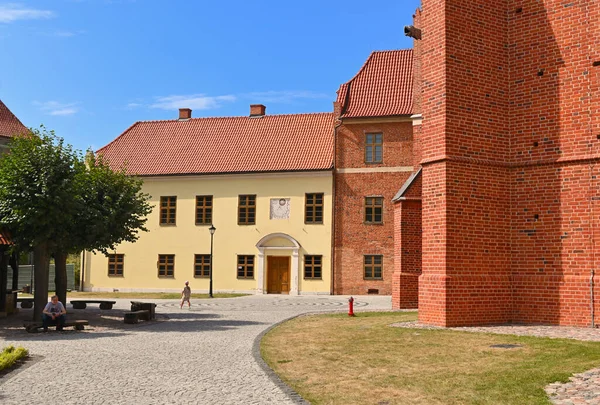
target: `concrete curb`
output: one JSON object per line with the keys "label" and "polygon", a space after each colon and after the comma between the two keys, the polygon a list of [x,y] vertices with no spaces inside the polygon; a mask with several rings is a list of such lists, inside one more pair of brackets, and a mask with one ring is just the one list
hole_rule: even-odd
{"label": "concrete curb", "polygon": [[272,325],[257,336],[254,341],[253,345],[252,354],[255,360],[261,368],[267,375],[272,382],[282,390],[291,401],[295,404],[310,405],[310,403],[300,396],[300,395],[284,382],[278,376],[267,364],[263,359],[260,352],[260,344],[262,339],[269,331],[283,323],[302,316],[311,315],[306,313],[293,316],[285,319]]}

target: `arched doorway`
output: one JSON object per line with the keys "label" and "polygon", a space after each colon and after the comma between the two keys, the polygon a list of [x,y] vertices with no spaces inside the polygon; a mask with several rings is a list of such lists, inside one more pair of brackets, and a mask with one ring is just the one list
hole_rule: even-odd
{"label": "arched doorway", "polygon": [[297,240],[285,233],[272,233],[261,238],[256,245],[259,251],[257,263],[257,294],[274,293],[288,293],[291,295],[298,295],[299,291],[299,250],[301,247]]}

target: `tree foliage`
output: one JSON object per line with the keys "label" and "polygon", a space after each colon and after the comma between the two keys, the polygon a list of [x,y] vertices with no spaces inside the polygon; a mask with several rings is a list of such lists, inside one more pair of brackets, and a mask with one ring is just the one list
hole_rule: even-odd
{"label": "tree foliage", "polygon": [[41,317],[41,305],[47,301],[48,267],[49,254],[53,254],[56,260],[57,271],[56,280],[57,293],[62,301],[66,302],[66,258],[68,253],[76,253],[84,250],[95,250],[106,254],[120,243],[137,241],[140,232],[147,231],[145,224],[152,209],[148,201],[149,195],[142,193],[142,180],[127,175],[125,169],[113,171],[107,162],[89,152],[85,158],[52,132],[42,127],[27,134],[13,138],[9,144],[10,152],[0,156],[0,225],[11,231],[14,241],[21,250],[33,249],[36,260],[35,281],[36,286],[34,318]]}
{"label": "tree foliage", "polygon": [[75,214],[74,226],[70,233],[72,239],[65,246],[76,252],[83,249],[99,251],[105,254],[115,249],[118,244],[125,242],[135,242],[139,237],[139,233],[148,231],[145,224],[152,208],[148,201],[150,196],[142,192],[143,180],[127,175],[125,168],[113,171],[102,156],[96,157],[89,151],[86,158],[86,169],[80,172],[76,180],[78,192],[75,197],[78,205],[84,207]]}
{"label": "tree foliage", "polygon": [[82,157],[61,139],[56,137],[52,131],[48,131],[42,127],[40,130],[35,129],[29,134],[15,137],[9,142],[10,152],[0,156],[0,211],[1,223],[11,231],[14,242],[22,248],[31,248],[37,244],[59,240],[65,228],[70,226],[74,220],[74,216],[77,211],[77,202],[73,197],[76,193],[76,179],[83,166]]}

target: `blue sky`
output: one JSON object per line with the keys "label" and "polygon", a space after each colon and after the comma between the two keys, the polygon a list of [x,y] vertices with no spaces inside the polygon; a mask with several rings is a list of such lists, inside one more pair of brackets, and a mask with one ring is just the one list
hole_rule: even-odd
{"label": "blue sky", "polygon": [[221,1],[145,0],[74,0],[0,1],[0,99],[28,126],[45,125],[79,149],[98,148],[111,141],[137,120],[175,119],[179,107],[193,108],[193,117],[244,115],[249,114],[249,103],[264,103],[269,114],[331,111],[337,88],[355,74],[373,50],[410,48],[413,43],[403,35],[403,26],[411,23],[419,0],[331,1],[316,0],[294,1],[225,0]]}

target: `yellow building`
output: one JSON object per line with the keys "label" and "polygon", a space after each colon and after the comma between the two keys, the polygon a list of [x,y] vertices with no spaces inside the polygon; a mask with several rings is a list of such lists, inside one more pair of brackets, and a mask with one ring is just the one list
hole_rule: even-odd
{"label": "yellow building", "polygon": [[333,114],[265,115],[265,106],[253,104],[250,117],[205,118],[191,119],[191,109],[182,109],[178,120],[138,122],[99,152],[116,168],[125,164],[129,173],[143,177],[145,192],[150,195],[154,209],[147,222],[148,233],[142,233],[138,242],[121,244],[108,258],[101,254],[84,253],[83,281],[85,291],[180,291],[188,279],[194,292],[208,291],[211,259],[211,224],[216,229],[212,238],[213,287],[215,292],[314,294],[329,294],[331,290],[333,157]]}

